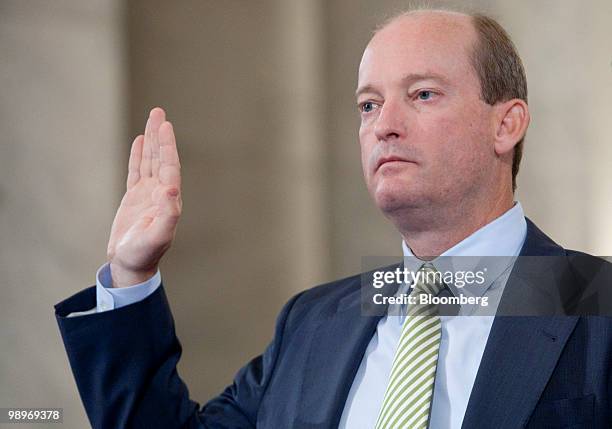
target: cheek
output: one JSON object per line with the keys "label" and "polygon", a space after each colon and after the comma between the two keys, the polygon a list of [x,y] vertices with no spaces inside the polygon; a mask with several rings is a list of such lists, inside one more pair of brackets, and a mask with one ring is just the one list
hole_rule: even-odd
{"label": "cheek", "polygon": [[429,163],[436,165],[444,165],[455,162],[459,146],[458,142],[464,140],[459,125],[460,121],[447,115],[442,115],[437,117],[428,117],[415,123],[414,131],[414,135],[418,137],[418,145],[425,155]]}
{"label": "cheek", "polygon": [[368,127],[362,125],[359,129],[359,142],[360,146],[362,167],[364,175],[367,181],[369,177],[369,161],[373,150],[375,145],[375,139],[372,132],[370,131]]}
{"label": "cheek", "polygon": [[[472,176],[485,166],[490,157],[489,152],[493,149],[487,147],[487,138],[480,119],[472,112],[465,112],[471,114],[451,115],[446,115],[431,119],[431,123],[423,123],[421,126],[424,150],[430,153],[428,157],[432,167],[431,172],[440,180],[444,181],[461,182],[463,175]],[[443,174],[439,174],[441,170],[446,172]]]}
{"label": "cheek", "polygon": [[478,123],[474,123],[464,128],[463,133],[456,135],[456,143],[451,156],[452,162],[450,168],[453,171],[451,180],[454,179],[458,185],[466,189],[469,189],[475,186],[481,186],[491,180],[492,167],[494,163],[492,146],[488,147],[486,134],[479,127]]}

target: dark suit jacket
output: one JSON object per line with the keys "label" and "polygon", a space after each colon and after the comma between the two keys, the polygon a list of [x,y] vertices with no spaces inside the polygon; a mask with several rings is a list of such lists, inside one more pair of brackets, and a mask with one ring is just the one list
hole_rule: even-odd
{"label": "dark suit jacket", "polygon": [[[161,287],[145,300],[113,311],[72,318],[66,317],[69,313],[89,309],[96,305],[94,288],[87,289],[56,305],[57,319],[80,394],[93,428],[332,428],[338,425],[348,393],[367,346],[380,318],[361,316],[360,275],[307,290],[292,298],[283,308],[277,321],[273,340],[264,352],[240,370],[231,385],[201,408],[190,399],[187,388],[175,370],[181,351],[164,291]],[[463,428],[612,428],[612,317],[547,315],[535,317],[498,316],[493,324],[466,411]],[[556,256],[562,261],[580,260],[589,264],[601,265],[600,259],[560,248],[528,220],[528,233],[521,255]],[[513,272],[504,291],[559,283],[559,273],[551,268],[534,279],[522,279]],[[576,283],[584,282],[584,274],[569,264],[564,276]],[[570,293],[569,303],[576,304],[575,293]]]}

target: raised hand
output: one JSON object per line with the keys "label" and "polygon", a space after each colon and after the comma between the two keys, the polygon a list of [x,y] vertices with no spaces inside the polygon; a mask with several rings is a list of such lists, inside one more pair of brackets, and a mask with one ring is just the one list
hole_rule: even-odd
{"label": "raised hand", "polygon": [[158,107],[151,110],[145,129],[145,134],[137,136],[132,145],[128,168],[127,189],[113,222],[107,252],[114,287],[125,287],[141,283],[154,275],[162,256],[170,246],[174,237],[182,206],[180,165],[173,128],[170,122],[165,120],[165,112]]}

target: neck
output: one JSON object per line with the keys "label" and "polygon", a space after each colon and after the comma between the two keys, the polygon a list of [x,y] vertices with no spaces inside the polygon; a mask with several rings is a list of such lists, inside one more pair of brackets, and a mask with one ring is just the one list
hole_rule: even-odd
{"label": "neck", "polygon": [[503,214],[513,206],[513,195],[510,193],[490,202],[486,207],[481,204],[474,205],[460,204],[445,210],[436,209],[434,213],[432,210],[411,211],[411,213],[404,213],[401,221],[394,222],[398,228],[403,238],[415,256],[423,260],[430,260],[440,255]]}

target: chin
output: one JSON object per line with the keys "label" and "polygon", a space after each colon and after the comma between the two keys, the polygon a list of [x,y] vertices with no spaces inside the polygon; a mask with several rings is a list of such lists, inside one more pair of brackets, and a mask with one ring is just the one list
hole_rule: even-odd
{"label": "chin", "polygon": [[377,206],[383,213],[388,214],[407,209],[416,208],[423,204],[424,199],[420,192],[412,186],[405,183],[395,183],[393,184],[384,184],[384,186],[379,185],[374,191],[373,194],[374,199]]}

